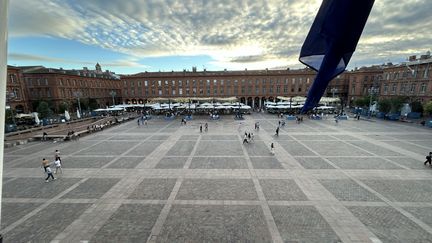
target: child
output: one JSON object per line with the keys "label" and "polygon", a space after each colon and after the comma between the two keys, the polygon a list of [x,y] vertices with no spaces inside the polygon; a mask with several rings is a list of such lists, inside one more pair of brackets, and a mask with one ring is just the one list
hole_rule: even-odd
{"label": "child", "polygon": [[54,180],[57,178],[54,178],[54,177],[52,173],[52,171],[50,167],[47,167],[46,170],[47,176],[45,180],[47,181],[45,182],[49,182],[49,178],[51,177],[53,181]]}
{"label": "child", "polygon": [[58,158],[57,156],[57,158],[54,163],[56,167],[56,171],[54,172],[56,175],[59,170],[62,175],[61,161],[59,156]]}

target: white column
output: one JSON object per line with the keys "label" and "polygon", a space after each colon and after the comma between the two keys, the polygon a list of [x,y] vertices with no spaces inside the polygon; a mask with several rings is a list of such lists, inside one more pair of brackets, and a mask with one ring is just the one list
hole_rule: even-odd
{"label": "white column", "polygon": [[256,98],[252,97],[252,109],[255,109],[255,102],[254,104],[255,99]]}
{"label": "white column", "polygon": [[259,98],[259,107],[261,110],[262,106],[262,98]]}
{"label": "white column", "polygon": [[[3,164],[4,142],[4,130],[5,126],[4,122],[5,112],[6,91],[7,71],[7,44],[8,8],[8,0],[0,0],[0,86],[0,90],[3,92],[0,92],[0,117],[3,119],[0,119],[0,179],[3,178]],[[0,182],[0,206],[2,199],[2,182]],[[0,216],[1,214],[1,206],[0,208]],[[0,217],[0,224],[1,222],[1,215]]]}

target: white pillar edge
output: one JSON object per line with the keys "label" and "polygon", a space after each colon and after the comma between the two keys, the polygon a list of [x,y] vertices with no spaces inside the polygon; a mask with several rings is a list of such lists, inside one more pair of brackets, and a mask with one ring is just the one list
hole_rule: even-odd
{"label": "white pillar edge", "polygon": [[3,162],[4,147],[5,117],[6,90],[7,76],[7,56],[8,22],[8,0],[0,0],[0,86],[0,137],[0,185],[0,226],[1,224],[1,204],[2,200]]}

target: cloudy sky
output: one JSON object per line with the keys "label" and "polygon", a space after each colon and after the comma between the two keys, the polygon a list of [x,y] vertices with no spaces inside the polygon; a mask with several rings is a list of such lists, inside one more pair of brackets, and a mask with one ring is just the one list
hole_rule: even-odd
{"label": "cloudy sky", "polygon": [[[189,69],[194,65],[200,70],[224,70],[279,68],[301,68],[298,57],[303,42],[319,8],[322,0],[126,0],[10,0],[9,16],[8,65],[42,65],[55,68],[72,68],[93,67],[96,62],[100,63],[103,69],[109,69],[118,73],[135,73],[145,71],[165,71]],[[431,0],[376,0],[375,4],[349,67],[404,61],[410,55],[420,55],[432,49],[432,7]]]}

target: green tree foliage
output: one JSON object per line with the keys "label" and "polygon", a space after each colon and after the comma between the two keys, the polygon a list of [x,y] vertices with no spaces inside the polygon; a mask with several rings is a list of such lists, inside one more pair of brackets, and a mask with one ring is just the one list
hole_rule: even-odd
{"label": "green tree foliage", "polygon": [[431,116],[432,116],[432,100],[428,102],[424,105],[424,111]]}
{"label": "green tree foliage", "polygon": [[89,98],[89,103],[88,105],[90,110],[93,110],[99,108],[99,106],[96,99],[92,98]]}
{"label": "green tree foliage", "polygon": [[355,101],[354,99],[354,105],[358,107],[368,107],[370,102],[370,98],[368,96],[366,97],[357,98]]}
{"label": "green tree foliage", "polygon": [[44,101],[40,101],[38,107],[37,106],[37,111],[38,113],[40,118],[47,118],[51,116],[52,114],[52,110],[50,108],[48,103]]}
{"label": "green tree foliage", "polygon": [[423,107],[422,105],[419,101],[415,101],[410,104],[412,112],[416,112],[423,113],[424,109],[423,111]]}
{"label": "green tree foliage", "polygon": [[14,114],[12,110],[10,109],[6,109],[5,114],[5,123],[8,124],[13,124],[13,114]]}
{"label": "green tree foliage", "polygon": [[397,113],[398,111],[399,113],[404,103],[406,102],[407,98],[405,97],[394,97],[390,99],[391,107],[391,112]]}
{"label": "green tree foliage", "polygon": [[389,99],[382,99],[378,101],[378,107],[380,112],[382,112],[386,113],[390,112],[391,108],[392,108],[391,103]]}
{"label": "green tree foliage", "polygon": [[69,106],[70,106],[68,102],[63,101],[59,106],[59,113],[63,113],[67,110],[69,110]]}

